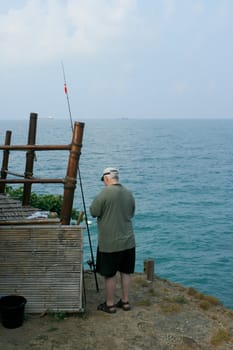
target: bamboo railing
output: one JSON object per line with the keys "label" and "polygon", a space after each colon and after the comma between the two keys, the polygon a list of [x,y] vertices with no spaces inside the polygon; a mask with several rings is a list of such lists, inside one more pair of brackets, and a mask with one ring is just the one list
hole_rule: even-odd
{"label": "bamboo railing", "polygon": [[[38,115],[35,113],[30,113],[30,120],[28,138],[28,145],[11,145],[11,131],[7,130],[5,138],[5,145],[0,145],[0,148],[3,152],[0,183],[0,193],[5,193],[5,188],[6,184],[23,184],[24,186],[22,205],[25,206],[29,205],[30,201],[31,191],[32,184],[43,183],[64,184],[64,191],[61,215],[61,223],[67,226],[70,222],[73,204],[74,194],[76,186],[79,161],[81,153],[84,123],[78,122],[74,123],[72,139],[71,144],[63,145],[36,145],[36,135],[37,119]],[[69,150],[69,156],[67,169],[65,178],[61,179],[55,178],[35,178],[33,175],[33,170],[35,155],[35,151],[60,151]],[[23,175],[8,171],[8,167],[10,154],[10,151],[26,151],[26,157],[25,172]],[[8,173],[9,174],[17,177],[15,178],[7,178]]]}

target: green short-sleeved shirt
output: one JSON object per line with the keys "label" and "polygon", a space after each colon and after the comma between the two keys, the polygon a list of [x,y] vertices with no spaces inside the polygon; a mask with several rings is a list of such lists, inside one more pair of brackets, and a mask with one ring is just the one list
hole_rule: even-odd
{"label": "green short-sleeved shirt", "polygon": [[105,187],[93,201],[90,208],[91,216],[97,217],[98,227],[98,243],[100,252],[115,252],[133,248],[135,247],[135,241],[133,227],[131,220],[135,212],[135,201],[132,193],[119,183]]}

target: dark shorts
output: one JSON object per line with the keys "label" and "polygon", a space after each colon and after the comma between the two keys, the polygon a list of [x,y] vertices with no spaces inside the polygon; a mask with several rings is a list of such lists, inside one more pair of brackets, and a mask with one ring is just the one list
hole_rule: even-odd
{"label": "dark shorts", "polygon": [[133,273],[134,272],[135,264],[135,248],[131,248],[133,249],[124,250],[124,251],[108,253],[101,252],[97,249],[96,270],[99,273],[103,276],[108,277],[113,277],[118,271],[122,273],[129,274]]}

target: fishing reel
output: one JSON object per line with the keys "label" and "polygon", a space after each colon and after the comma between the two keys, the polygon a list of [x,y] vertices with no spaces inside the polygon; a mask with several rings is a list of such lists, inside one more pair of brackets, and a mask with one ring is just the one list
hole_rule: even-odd
{"label": "fishing reel", "polygon": [[88,259],[90,260],[87,260],[87,263],[91,271],[94,271],[94,263],[92,259]]}

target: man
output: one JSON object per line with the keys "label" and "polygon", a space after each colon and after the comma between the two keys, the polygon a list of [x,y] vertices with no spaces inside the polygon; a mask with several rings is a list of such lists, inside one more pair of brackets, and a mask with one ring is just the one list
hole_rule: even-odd
{"label": "man", "polygon": [[[109,167],[104,170],[101,180],[105,183],[105,187],[97,196],[93,201],[90,208],[91,216],[97,217],[98,227],[98,244],[96,266],[96,271],[102,275],[105,279],[106,301],[98,306],[98,310],[110,313],[116,313],[116,307],[122,308],[125,312],[131,309],[128,297],[131,281],[131,275],[134,271],[135,263],[135,240],[131,218],[134,216],[135,208],[135,201],[133,195],[123,186],[119,182],[119,174],[117,169]],[[121,298],[115,305],[116,273],[120,271],[121,283]]]}

